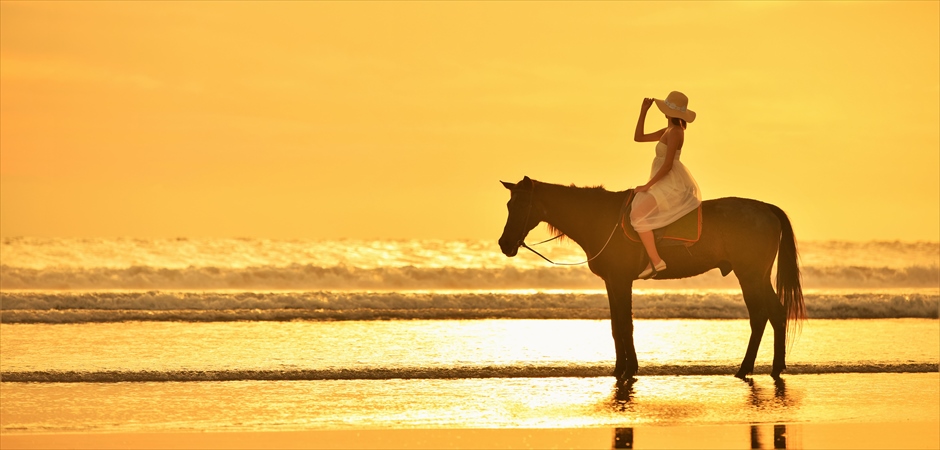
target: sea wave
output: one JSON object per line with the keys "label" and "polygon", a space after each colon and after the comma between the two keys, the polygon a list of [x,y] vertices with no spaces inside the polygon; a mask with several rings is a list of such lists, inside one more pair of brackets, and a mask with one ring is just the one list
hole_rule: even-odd
{"label": "sea wave", "polygon": [[[447,379],[601,377],[611,376],[614,366],[602,365],[568,365],[564,366],[504,366],[427,368],[423,367],[388,368],[368,368],[268,370],[168,371],[103,371],[89,372],[67,371],[32,371],[0,373],[1,382],[62,383],[166,382],[249,381],[374,380],[405,379]],[[851,364],[789,364],[786,370],[787,374],[874,373],[938,373],[938,363],[896,363],[888,364],[863,362]],[[705,376],[734,374],[738,370],[738,366],[722,365],[659,365],[653,364],[640,367],[639,376]],[[757,365],[754,371],[756,375],[770,374],[772,368],[768,365]]]}
{"label": "sea wave", "polygon": [[[3,323],[73,323],[139,321],[176,321],[193,322],[238,321],[449,319],[609,319],[608,298],[603,292],[421,292],[350,292],[342,291],[286,292],[48,292],[17,291],[0,293],[0,315]],[[821,292],[807,294],[805,301],[810,318],[846,319],[863,318],[938,318],[940,314],[940,293]],[[740,319],[749,317],[741,293],[733,291],[709,291],[687,292],[656,291],[649,293],[637,292],[633,298],[633,313],[636,318]]]}
{"label": "sea wave", "polygon": [[[417,267],[413,266],[369,268],[293,264],[286,266],[259,266],[243,268],[199,267],[176,268],[137,266],[122,268],[95,267],[83,268],[57,266],[39,269],[0,265],[0,289],[56,289],[60,290],[121,289],[297,289],[316,290],[339,289],[375,290],[426,289],[563,289],[604,288],[603,281],[584,267],[551,267],[524,269],[508,266],[495,268]],[[822,266],[806,266],[802,268],[804,288],[834,288],[841,287],[864,288],[940,287],[940,265],[914,265],[907,267]],[[699,276],[679,280],[637,281],[637,287],[666,288],[737,288],[735,276],[722,277],[716,269]]]}
{"label": "sea wave", "polygon": [[[514,258],[507,258],[501,253],[494,234],[490,240],[432,240],[428,239],[368,240],[343,239],[339,240],[304,239],[288,240],[245,238],[230,239],[226,238],[52,238],[24,237],[0,239],[0,255],[2,263],[10,266],[39,269],[55,267],[98,267],[121,268],[136,266],[182,269],[192,266],[201,267],[238,268],[271,266],[282,267],[297,264],[324,267],[344,266],[366,268],[411,266],[472,268],[509,266],[525,269],[544,268],[545,262],[533,254],[522,252]],[[822,241],[800,240],[799,249],[803,263],[812,266],[857,266],[876,267],[935,266],[940,264],[940,242],[914,241]],[[585,255],[579,246],[569,241],[552,241],[539,249],[554,260],[565,261],[583,260]],[[530,236],[530,241],[536,241],[549,236],[540,229]]]}

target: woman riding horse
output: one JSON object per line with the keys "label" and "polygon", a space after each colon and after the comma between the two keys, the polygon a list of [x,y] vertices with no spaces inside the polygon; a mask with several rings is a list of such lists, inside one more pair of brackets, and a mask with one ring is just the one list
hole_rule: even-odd
{"label": "woman riding horse", "polygon": [[[514,257],[530,231],[543,222],[578,244],[586,252],[589,270],[604,280],[607,289],[616,357],[614,374],[620,381],[631,379],[639,368],[633,337],[632,290],[634,279],[654,276],[658,279],[673,279],[695,276],[718,267],[723,276],[733,272],[739,281],[748,311],[751,332],[744,358],[735,376],[745,378],[754,371],[757,353],[767,322],[773,327],[773,363],[770,375],[777,379],[785,369],[786,341],[806,317],[795,237],[789,218],[779,207],[755,200],[731,197],[702,201],[695,181],[679,160],[686,123],[694,121],[695,113],[687,109],[688,99],[681,93],[673,92],[664,100],[644,99],[635,137],[637,141],[658,141],[651,177],[648,183],[633,190],[613,192],[600,188],[584,188],[539,182],[526,177],[518,183],[502,183],[511,193],[507,220],[498,244],[505,256]],[[652,230],[662,227],[700,206],[701,210],[700,238],[694,245],[663,247],[662,256],[656,247]],[[654,101],[669,119],[669,126],[651,134],[643,133],[646,112]],[[618,232],[626,208],[630,210],[631,223],[641,236],[642,246]],[[776,278],[770,281],[776,259]],[[670,260],[668,271],[664,259]]]}
{"label": "woman riding horse", "polygon": [[[631,225],[637,231],[649,257],[650,263],[638,276],[641,280],[653,277],[667,268],[665,261],[661,258],[656,248],[653,230],[665,227],[701,205],[701,196],[699,188],[691,173],[679,160],[684,140],[687,123],[693,122],[696,116],[695,112],[688,109],[688,98],[680,92],[673,91],[663,100],[644,98],[636,127],[634,140],[638,142],[647,142],[658,141],[650,179],[646,184],[636,188],[630,216]],[[647,112],[654,102],[665,115],[667,119],[667,127],[649,134],[644,133],[644,126]]]}

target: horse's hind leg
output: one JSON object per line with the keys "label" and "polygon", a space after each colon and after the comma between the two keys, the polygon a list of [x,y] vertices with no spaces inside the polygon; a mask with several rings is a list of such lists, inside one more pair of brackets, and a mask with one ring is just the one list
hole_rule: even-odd
{"label": "horse's hind leg", "polygon": [[765,300],[766,292],[762,288],[760,283],[747,283],[742,280],[741,285],[744,298],[748,310],[750,323],[751,333],[744,359],[739,370],[734,376],[744,379],[754,371],[755,362],[760,343],[768,320],[768,313]]}
{"label": "horse's hind leg", "polygon": [[787,313],[786,309],[781,303],[773,289],[768,285],[767,289],[771,295],[767,303],[769,312],[769,319],[774,331],[774,357],[771,375],[774,379],[780,379],[779,375],[786,369],[786,346],[787,324]]}
{"label": "horse's hind leg", "polygon": [[750,317],[751,334],[747,350],[740,369],[735,376],[744,379],[748,374],[753,373],[756,358],[759,347],[768,319],[774,330],[774,357],[771,375],[774,379],[779,379],[779,375],[785,370],[786,342],[786,310],[781,303],[769,280],[753,284],[742,282],[742,290]]}

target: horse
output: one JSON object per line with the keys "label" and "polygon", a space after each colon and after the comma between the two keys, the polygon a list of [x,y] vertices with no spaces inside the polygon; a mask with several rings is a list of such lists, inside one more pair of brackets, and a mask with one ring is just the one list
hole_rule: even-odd
{"label": "horse", "polygon": [[[718,267],[724,277],[733,271],[738,280],[748,312],[751,332],[744,358],[735,376],[745,380],[753,373],[758,349],[768,320],[774,331],[774,352],[771,376],[777,381],[786,367],[785,357],[788,335],[794,334],[806,317],[795,236],[788,216],[778,206],[747,198],[728,197],[703,201],[701,205],[702,226],[699,240],[691,246],[661,246],[658,251],[669,267],[656,275],[656,279],[677,279],[695,276]],[[629,207],[626,202],[633,194],[633,190],[613,192],[600,187],[566,186],[535,181],[526,176],[516,184],[500,181],[511,193],[506,224],[499,240],[500,250],[508,257],[515,257],[530,231],[544,221],[550,230],[577,243],[586,254],[591,272],[604,280],[608,296],[616,359],[614,375],[619,382],[633,380],[639,369],[633,338],[632,283],[648,263],[648,257],[641,243],[628,239],[623,232],[617,232]],[[776,291],[771,283],[771,273],[777,258]]]}

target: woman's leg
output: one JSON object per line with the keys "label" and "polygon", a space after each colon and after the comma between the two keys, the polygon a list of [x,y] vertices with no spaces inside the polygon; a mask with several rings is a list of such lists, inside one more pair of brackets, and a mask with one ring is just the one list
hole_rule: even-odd
{"label": "woman's leg", "polygon": [[[631,220],[635,225],[637,220],[642,220],[651,214],[657,208],[657,204],[655,198],[648,194],[644,195],[637,195],[633,203],[631,213]],[[647,231],[638,231],[639,236],[651,261],[651,266],[658,264],[661,260],[656,247],[653,230]]]}
{"label": "woman's leg", "polygon": [[658,265],[662,260],[659,255],[656,247],[654,235],[653,231],[646,231],[644,232],[638,232],[638,233],[650,259],[652,267]]}

